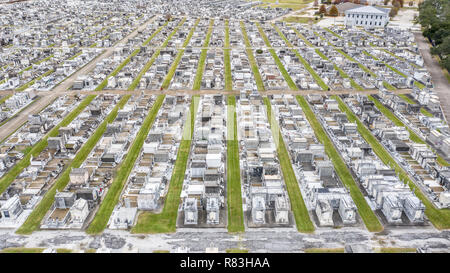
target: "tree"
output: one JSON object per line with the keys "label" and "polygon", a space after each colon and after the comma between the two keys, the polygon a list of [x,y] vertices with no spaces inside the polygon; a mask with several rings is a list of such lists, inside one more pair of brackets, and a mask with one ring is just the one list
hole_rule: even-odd
{"label": "tree", "polygon": [[326,9],[325,5],[321,5],[319,9],[319,14],[325,14],[326,13]]}
{"label": "tree", "polygon": [[412,1],[411,2],[410,0],[409,5],[411,8],[414,4],[414,2]]}
{"label": "tree", "polygon": [[329,15],[335,17],[339,15],[339,12],[336,6],[334,4],[330,9]]}
{"label": "tree", "polygon": [[446,57],[448,58],[441,60],[440,64],[446,69],[448,70],[446,71],[450,71],[450,57]]}
{"label": "tree", "polygon": [[399,0],[393,0],[392,5],[396,8],[400,8],[401,6],[401,5]]}
{"label": "tree", "polygon": [[384,0],[384,4],[385,6],[388,5],[389,1],[390,0]]}
{"label": "tree", "polygon": [[400,7],[402,7],[403,9],[404,4],[404,0],[398,0],[398,1],[400,5]]}
{"label": "tree", "polygon": [[353,0],[353,3],[356,4],[360,4],[360,0]]}

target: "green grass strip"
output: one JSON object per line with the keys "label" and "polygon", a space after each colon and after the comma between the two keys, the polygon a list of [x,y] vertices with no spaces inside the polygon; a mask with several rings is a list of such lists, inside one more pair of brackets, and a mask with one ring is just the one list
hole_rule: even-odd
{"label": "green grass strip", "polygon": [[130,149],[125,158],[122,162],[112,183],[93,220],[86,231],[89,234],[99,234],[105,229],[115,206],[119,200],[123,187],[124,187],[138,157],[141,149],[148,134],[155,120],[159,110],[164,100],[165,95],[159,95],[144,121]]}
{"label": "green grass strip", "polygon": [[224,59],[225,79],[225,89],[228,90],[233,90],[232,81],[231,65],[230,60],[231,60],[230,55],[230,48],[229,27],[229,20],[225,20],[225,38]]}
{"label": "green grass strip", "polygon": [[[107,86],[108,82],[108,78],[116,76],[130,61],[130,60],[140,52],[140,48],[138,48],[133,51],[118,67],[114,70],[96,87],[94,91],[100,91],[104,89]],[[168,23],[167,21],[164,25],[159,28],[146,40],[144,42],[141,46],[146,46]]]}
{"label": "green grass strip", "polygon": [[426,108],[421,107],[420,110],[421,113],[428,117],[433,117],[433,114],[432,114],[425,109]]}
{"label": "green grass strip", "polygon": [[168,73],[165,78],[161,87],[161,89],[167,89],[169,86],[177,68],[180,61],[184,53],[185,49],[189,42],[200,20],[201,19],[197,19],[194,25],[191,29],[189,33],[182,46],[182,49],[179,50],[176,57],[169,70]]}
{"label": "green grass strip", "polygon": [[[352,78],[334,63],[332,62],[335,69],[340,73],[341,77],[349,79],[352,87],[357,90],[362,91],[364,91],[364,88],[358,84],[357,85],[356,81]],[[315,48],[316,53],[323,59],[331,62],[331,60],[316,47],[312,44],[299,32],[294,28],[292,26],[291,28],[297,35],[300,38],[310,47]]]}
{"label": "green grass strip", "polygon": [[169,35],[160,47],[155,51],[150,59],[145,65],[140,72],[136,77],[131,84],[128,89],[130,91],[135,90],[138,85],[139,84],[142,77],[148,70],[152,65],[156,59],[159,55],[161,50],[162,49],[166,47],[173,36],[184,23],[186,20],[185,16],[182,20]]}
{"label": "green grass strip", "polygon": [[180,201],[180,196],[182,188],[189,156],[195,121],[195,117],[197,112],[199,101],[199,96],[193,96],[186,122],[183,131],[183,136],[179,148],[172,176],[169,185],[169,187],[162,213],[158,214],[150,212],[144,212],[139,215],[137,223],[131,230],[132,233],[170,233],[176,231],[176,226],[177,214]]}
{"label": "green grass strip", "polygon": [[6,100],[12,96],[11,94],[7,95],[6,95],[0,99],[0,104],[3,104]]}
{"label": "green grass strip", "polygon": [[324,29],[336,37],[340,39],[342,39],[344,38],[330,29],[326,27],[322,28]]}
{"label": "green grass strip", "polygon": [[[321,78],[309,64],[299,53],[293,46],[277,26],[273,24],[273,26],[279,35],[297,56],[302,64],[310,74],[319,86],[324,90],[329,90],[329,87]],[[263,36],[265,41],[268,46],[270,46],[270,43],[266,36],[263,32],[263,31],[258,22],[258,26],[262,36]],[[279,57],[276,57],[280,63],[282,65],[278,58]],[[299,90],[297,89],[299,88],[295,89],[293,90]]]}
{"label": "green grass strip", "polygon": [[44,248],[32,248],[19,247],[15,248],[6,248],[0,251],[0,253],[41,253],[46,249]]}
{"label": "green grass strip", "polygon": [[47,76],[54,72],[54,69],[51,69],[44,73],[40,76],[34,79],[18,88],[17,87],[17,91],[23,91],[34,84],[37,81],[41,80],[42,78]]}
{"label": "green grass strip", "polygon": [[73,60],[77,57],[81,55],[83,52],[84,51],[81,51],[77,53],[76,54],[69,58],[67,59],[69,60]]}
{"label": "green grass strip", "polygon": [[399,94],[398,96],[402,99],[409,104],[416,104],[416,102],[415,102],[410,98],[406,95],[404,94]]}
{"label": "green grass strip", "polygon": [[[378,47],[372,43],[368,43],[374,48],[382,50],[390,55],[403,61],[408,62],[405,58],[401,57],[390,51],[384,48]],[[361,28],[361,30],[362,30],[367,34],[378,39],[382,40],[382,38],[372,33]],[[410,62],[411,65],[416,68],[421,68],[418,66],[414,63]]]}
{"label": "green grass strip", "polygon": [[31,65],[27,67],[20,71],[19,74],[22,75],[24,71],[28,71],[28,70],[32,69],[33,66]]}
{"label": "green grass strip", "polygon": [[161,30],[168,25],[169,21],[168,21],[160,27],[148,38],[142,43],[142,46],[147,46],[152,39],[159,33],[160,33]]}
{"label": "green grass strip", "polygon": [[239,142],[237,134],[236,104],[236,100],[235,96],[228,96],[227,119],[227,197],[228,219],[228,232],[245,232],[242,203],[241,184],[239,153]]}
{"label": "green grass strip", "polygon": [[[407,75],[397,69],[385,62],[380,60],[381,59],[377,58],[365,50],[364,49],[363,53],[368,56],[372,57],[373,59],[381,62],[387,66],[390,69],[401,76],[405,78],[407,78]],[[421,83],[414,80],[414,85],[415,85],[420,89],[426,88],[424,87],[426,86]]]}
{"label": "green grass strip", "polygon": [[38,229],[42,220],[53,204],[56,191],[62,191],[66,186],[70,180],[69,175],[73,167],[74,168],[79,168],[86,159],[91,151],[99,140],[100,140],[106,130],[108,124],[114,121],[118,111],[126,104],[131,95],[127,95],[122,97],[116,106],[95,131],[77,153],[72,161],[44,196],[38,205],[34,209],[25,222],[16,232],[18,234],[29,234]]}
{"label": "green grass strip", "polygon": [[30,158],[39,155],[47,146],[47,141],[48,137],[54,137],[58,136],[59,130],[60,127],[64,127],[68,125],[88,106],[95,97],[95,95],[89,95],[70,113],[57,125],[41,140],[33,146],[29,152],[14,166],[0,179],[0,193],[3,193],[7,188],[22,171],[22,170],[30,165]]}
{"label": "green grass strip", "polygon": [[241,30],[246,48],[246,52],[251,66],[252,72],[253,72],[258,91],[264,91],[265,89],[264,84],[262,80],[261,75],[259,72],[258,66],[255,58],[253,54],[252,46],[248,37],[245,27],[244,22],[240,21],[240,24]]}
{"label": "green grass strip", "polygon": [[[399,56],[398,56],[392,52],[384,48],[374,47],[378,49],[379,49],[396,58],[405,62],[409,62],[410,64],[411,65],[416,68],[418,69],[421,68],[414,63],[410,62],[404,58]],[[371,45],[372,47],[372,42]]]}
{"label": "green grass strip", "polygon": [[409,177],[407,173],[396,162],[385,149],[364,125],[357,117],[339,97],[333,96],[338,102],[340,107],[347,115],[349,121],[357,123],[358,130],[363,137],[371,146],[376,155],[381,159],[383,163],[393,168],[396,172],[401,180],[406,182],[410,188],[421,201],[422,201],[426,208],[425,213],[428,218],[437,229],[446,229],[450,228],[450,209],[437,209],[420,190]]}
{"label": "green grass strip", "polygon": [[272,114],[271,104],[269,100],[266,96],[263,100],[267,108],[267,114],[277,152],[286,187],[289,197],[298,232],[308,233],[312,233],[315,229],[310,217],[302,196],[299,187],[292,165],[292,163],[285,145],[277,120]]}
{"label": "green grass strip", "polygon": [[351,174],[348,168],[325,131],[307,102],[302,96],[297,96],[297,101],[302,108],[310,124],[314,131],[317,138],[325,147],[326,152],[333,164],[336,172],[343,183],[350,192],[350,194],[358,209],[358,212],[368,230],[372,232],[378,232],[383,230],[383,227],[376,216],[367,203],[363,195]]}
{"label": "green grass strip", "polygon": [[198,63],[195,79],[194,78],[193,90],[200,90],[201,86],[202,78],[205,66],[205,62],[207,55],[208,48],[213,28],[214,24],[214,20],[212,19],[211,18],[209,26],[203,45]]}
{"label": "green grass strip", "polygon": [[[324,40],[338,52],[349,60],[357,64],[361,69],[375,78],[379,78],[378,77],[375,73],[346,53],[342,50],[338,48],[321,36],[319,33],[315,32],[313,33],[321,39]],[[387,82],[383,80],[383,84],[385,88],[392,91],[392,90],[396,90],[396,88]]]}
{"label": "green grass strip", "polygon": [[314,47],[314,45],[306,39],[306,37],[296,29],[293,27],[290,28],[297,34],[297,36],[303,40],[307,46],[312,47]]}

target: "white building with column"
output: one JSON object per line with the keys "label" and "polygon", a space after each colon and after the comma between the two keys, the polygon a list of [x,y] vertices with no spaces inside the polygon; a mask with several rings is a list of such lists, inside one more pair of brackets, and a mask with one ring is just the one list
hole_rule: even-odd
{"label": "white building with column", "polygon": [[390,9],[386,8],[380,8],[372,6],[364,6],[345,11],[345,18],[344,22],[347,27],[356,26],[369,27],[384,27],[388,23],[389,19],[389,13]]}

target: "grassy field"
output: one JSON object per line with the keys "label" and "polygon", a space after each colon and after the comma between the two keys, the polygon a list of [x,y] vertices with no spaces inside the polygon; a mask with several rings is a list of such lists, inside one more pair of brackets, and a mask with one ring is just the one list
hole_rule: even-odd
{"label": "grassy field", "polygon": [[91,102],[95,97],[95,95],[89,95],[70,113],[57,125],[40,141],[33,146],[27,154],[0,179],[0,193],[3,193],[7,188],[22,171],[22,170],[30,165],[30,160],[32,156],[34,157],[40,154],[47,146],[47,141],[48,137],[55,137],[58,135],[60,127],[64,127],[71,123]]}
{"label": "grassy field", "polygon": [[305,253],[344,253],[344,248],[309,248],[304,250]]}
{"label": "grassy field", "polygon": [[106,129],[107,125],[113,121],[117,115],[118,110],[123,108],[130,97],[130,95],[125,95],[121,99],[111,112],[95,131],[77,153],[71,163],[67,166],[65,170],[46,193],[38,205],[34,209],[25,222],[16,232],[19,234],[30,234],[34,231],[39,228],[41,222],[47,212],[50,208],[54,201],[54,197],[57,191],[61,191],[65,188],[69,181],[69,175],[72,168],[79,168],[96,144],[101,138]]}
{"label": "grassy field", "polygon": [[192,137],[194,128],[195,116],[197,112],[199,100],[199,96],[194,96],[193,95],[189,113],[183,130],[183,136],[179,148],[172,176],[169,184],[169,188],[162,213],[158,214],[148,212],[144,212],[139,215],[137,223],[130,232],[134,233],[168,233],[176,231],[176,222],[178,209],[180,201],[180,196],[182,188],[189,156]]}
{"label": "grassy field", "polygon": [[[102,90],[107,86],[108,82],[108,78],[115,76],[130,62],[130,60],[140,52],[140,48],[138,48],[133,51],[123,62],[106,77],[97,87],[94,91],[98,91]],[[150,37],[143,42],[142,46],[146,46],[164,27],[169,23],[167,21],[163,26],[159,27]]]}
{"label": "grassy field", "polygon": [[195,80],[194,78],[193,90],[200,90],[201,86],[202,78],[205,66],[205,62],[207,54],[208,49],[207,48],[209,45],[212,32],[214,24],[214,19],[211,19],[210,22],[209,26],[203,45],[198,63],[198,65]]}
{"label": "grassy field", "polygon": [[319,141],[325,146],[325,150],[333,164],[336,172],[343,183],[350,192],[350,194],[358,209],[358,212],[366,226],[367,229],[372,232],[378,232],[383,230],[383,227],[374,213],[369,206],[355,181],[345,163],[331,141],[320,123],[315,116],[306,100],[301,96],[296,96],[297,100],[304,112]]}
{"label": "grassy field", "polygon": [[162,49],[166,47],[173,36],[184,23],[187,20],[184,17],[181,21],[169,35],[160,47],[155,51],[150,59],[144,66],[136,77],[132,82],[128,88],[129,91],[134,90],[135,90],[138,85],[139,84],[142,77],[148,70],[152,65],[156,59],[159,55],[161,50]]}
{"label": "grassy field", "polygon": [[41,253],[46,249],[44,248],[32,248],[19,247],[15,248],[6,248],[0,251],[0,253]]}
{"label": "grassy field", "polygon": [[231,90],[233,89],[232,80],[231,66],[230,59],[230,50],[229,29],[229,22],[227,19],[225,22],[225,41],[224,56],[224,60],[225,80],[225,90]]}
{"label": "grassy field", "polygon": [[179,50],[176,57],[169,70],[162,84],[161,89],[167,89],[169,86],[178,65],[184,53],[185,49],[189,42],[194,32],[196,27],[201,19],[197,19],[194,25],[191,29],[189,33],[182,46],[182,49]]}
{"label": "grassy field", "polygon": [[242,203],[240,170],[239,152],[239,142],[237,134],[236,105],[236,100],[235,96],[228,96],[227,121],[227,194],[228,228],[228,232],[245,232]]}
{"label": "grassy field", "polygon": [[[279,29],[276,25],[273,25],[275,29],[279,35],[294,52],[299,59],[300,61],[303,65],[305,67],[316,82],[323,90],[329,90],[329,87],[325,83],[315,71],[303,57],[299,54],[297,50],[293,49],[293,46],[285,36]],[[271,44],[269,42],[266,36],[262,34],[263,37],[266,42],[266,44],[269,43],[268,46]],[[295,89],[293,90],[299,90],[297,89],[299,88]],[[262,31],[262,29],[259,30]],[[282,66],[281,62],[280,63]]]}
{"label": "grassy field", "polygon": [[122,162],[112,183],[93,220],[86,231],[89,234],[97,234],[102,232],[106,227],[115,206],[119,200],[123,187],[124,187],[138,157],[141,149],[148,134],[155,120],[159,110],[164,100],[165,95],[159,95],[143,122],[141,127],[130,149],[125,158]]}
{"label": "grassy field", "polygon": [[258,66],[252,51],[252,46],[249,39],[245,28],[245,24],[241,21],[240,20],[240,25],[246,48],[246,52],[251,66],[252,72],[253,72],[258,91],[263,91],[265,90],[263,81],[259,72]]}
{"label": "grassy field", "polygon": [[390,155],[371,133],[361,122],[356,116],[340,98],[336,96],[332,96],[338,100],[340,108],[346,113],[350,122],[356,122],[360,133],[371,146],[373,150],[386,166],[392,166],[398,175],[401,181],[405,181],[415,194],[424,204],[426,208],[425,213],[428,218],[437,229],[446,229],[450,228],[450,209],[437,209],[426,197],[410,178],[407,173],[402,169]]}
{"label": "grassy field", "polygon": [[312,222],[300,191],[298,183],[293,169],[291,160],[287,150],[279,127],[278,122],[274,116],[272,116],[272,111],[269,99],[265,96],[264,101],[267,108],[267,116],[271,129],[274,142],[276,146],[281,168],[288,193],[297,228],[298,232],[309,233],[314,232],[315,228]]}

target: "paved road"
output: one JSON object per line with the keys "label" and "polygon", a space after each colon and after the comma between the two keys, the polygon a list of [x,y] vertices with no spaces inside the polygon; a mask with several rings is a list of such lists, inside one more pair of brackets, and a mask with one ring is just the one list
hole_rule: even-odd
{"label": "paved road", "polygon": [[430,45],[427,40],[422,34],[418,32],[414,32],[415,39],[422,55],[424,60],[425,65],[431,75],[432,80],[434,87],[434,91],[438,94],[443,112],[447,121],[450,121],[450,85],[443,73],[442,69],[439,64],[432,56],[430,52]]}

